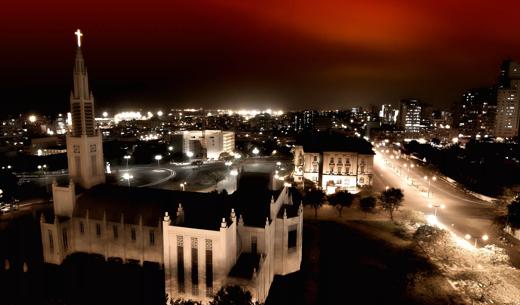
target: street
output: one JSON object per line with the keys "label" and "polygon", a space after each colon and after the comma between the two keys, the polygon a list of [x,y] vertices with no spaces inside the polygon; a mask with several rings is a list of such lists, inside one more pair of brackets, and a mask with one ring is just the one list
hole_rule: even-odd
{"label": "street", "polygon": [[[437,208],[437,220],[452,229],[458,236],[463,237],[468,233],[471,237],[470,242],[474,243],[476,237],[478,245],[489,243],[499,244],[496,232],[493,226],[494,213],[492,204],[478,198],[450,184],[444,177],[432,172],[411,159],[403,159],[391,158],[392,152],[384,153],[377,151],[374,160],[374,190],[383,191],[387,186],[400,188],[405,192],[404,205],[408,208],[428,214],[434,214]],[[489,240],[485,241],[481,238],[485,235],[489,235]],[[407,175],[413,179],[414,185],[410,184]],[[430,198],[428,198],[428,186],[430,186]],[[409,166],[414,163],[414,167]],[[429,180],[425,180],[425,175]],[[407,166],[403,167],[406,162]]]}

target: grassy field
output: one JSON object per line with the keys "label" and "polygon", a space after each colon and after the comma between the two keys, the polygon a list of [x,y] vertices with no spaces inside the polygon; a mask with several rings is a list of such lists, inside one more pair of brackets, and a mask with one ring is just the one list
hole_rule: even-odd
{"label": "grassy field", "polygon": [[267,304],[432,304],[463,304],[448,282],[430,262],[415,252],[409,239],[401,234],[399,226],[388,220],[384,214],[368,215],[353,210],[345,211],[342,218],[338,217],[336,211],[329,207],[319,210],[319,217],[315,221],[312,209],[305,209],[302,271],[285,278],[277,278],[271,292]]}

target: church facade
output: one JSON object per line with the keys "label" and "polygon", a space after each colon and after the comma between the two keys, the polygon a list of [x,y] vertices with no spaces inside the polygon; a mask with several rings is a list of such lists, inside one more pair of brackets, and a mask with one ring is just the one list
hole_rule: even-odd
{"label": "church facade", "polygon": [[101,136],[93,122],[93,99],[88,87],[88,80],[78,37],[78,48],[74,72],[74,90],[71,96],[71,106],[73,115],[72,128],[67,137],[67,151],[70,181],[67,185],[58,185],[55,181],[52,186],[54,213],[53,219],[46,219],[42,214],[40,222],[44,262],[60,265],[70,255],[76,253],[87,253],[101,256],[108,260],[142,264],[149,262],[159,264],[164,270],[166,292],[171,299],[181,298],[208,302],[221,287],[228,285],[239,285],[250,291],[256,301],[265,302],[275,275],[285,275],[300,270],[302,254],[303,207],[292,202],[291,189],[286,187],[279,192],[265,191],[245,196],[229,196],[109,185],[105,184]]}

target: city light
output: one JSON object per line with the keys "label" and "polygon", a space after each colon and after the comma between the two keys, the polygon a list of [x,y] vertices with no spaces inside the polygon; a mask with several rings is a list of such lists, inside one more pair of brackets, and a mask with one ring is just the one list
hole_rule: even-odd
{"label": "city light", "polygon": [[155,155],[154,159],[157,161],[157,165],[158,167],[160,166],[160,162],[162,159],[163,158],[162,155]]}
{"label": "city light", "polygon": [[256,146],[252,151],[252,152],[254,155],[258,155],[260,151],[259,150]]}
{"label": "city light", "polygon": [[28,118],[29,122],[31,123],[35,123],[37,121],[37,117],[34,115],[30,115]]}

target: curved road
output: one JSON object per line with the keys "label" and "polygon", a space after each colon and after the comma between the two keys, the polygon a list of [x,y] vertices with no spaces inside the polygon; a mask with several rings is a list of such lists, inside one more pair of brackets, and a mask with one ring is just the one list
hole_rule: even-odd
{"label": "curved road", "polygon": [[[434,209],[428,205],[445,205],[445,209],[437,208],[437,217],[439,221],[452,229],[457,235],[462,236],[467,234],[479,238],[478,244],[484,243],[480,238],[487,233],[490,238],[489,243],[498,243],[497,235],[493,224],[494,210],[491,204],[472,195],[446,181],[443,177],[437,176],[437,181],[431,181],[430,198],[427,197],[428,182],[423,179],[424,175],[431,176],[437,175],[412,160],[402,160],[390,159],[384,154],[377,152],[374,158],[374,188],[380,191],[384,190],[386,186],[402,188],[405,194],[404,206],[428,214],[434,214]],[[413,162],[416,167],[407,171],[401,166],[405,162]],[[406,178],[408,174],[414,179],[414,185],[409,185]],[[401,170],[399,175],[399,165]]]}

